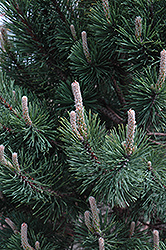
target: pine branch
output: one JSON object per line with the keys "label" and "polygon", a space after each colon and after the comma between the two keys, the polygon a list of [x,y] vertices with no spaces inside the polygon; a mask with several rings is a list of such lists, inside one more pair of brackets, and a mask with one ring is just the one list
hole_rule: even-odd
{"label": "pine branch", "polygon": [[94,161],[98,164],[102,164],[101,163],[99,160],[98,162],[98,158],[92,150],[88,142],[84,142],[86,143],[83,142],[85,148],[87,151],[87,152],[89,155],[91,159],[92,160],[96,160]]}
{"label": "pine branch", "polygon": [[56,198],[61,198],[59,199],[66,197],[71,197],[69,196],[73,197],[75,193],[62,193],[58,191],[55,191],[50,188],[47,187],[47,188],[43,185],[41,184],[43,183],[37,184],[39,183],[35,181],[35,179],[27,175],[27,173],[23,174],[22,172],[18,173],[15,172],[16,175],[21,181],[25,186],[30,186],[34,191],[43,193],[44,191],[45,195],[47,195],[52,196]]}
{"label": "pine branch", "polygon": [[[17,113],[9,103],[1,96],[0,97],[0,101],[2,105],[3,105],[13,113],[11,114],[13,114],[20,120],[24,122],[26,122],[27,127],[28,126],[32,126],[31,125],[33,126],[33,124],[31,124],[27,123],[21,115]],[[46,136],[44,135],[43,131],[39,131],[41,130],[39,129],[36,127],[35,126],[35,130],[42,135],[46,137],[45,138],[52,144],[50,145],[56,145],[57,147],[58,143],[58,142],[54,140],[52,140]],[[3,124],[1,124],[4,130],[4,131],[8,131],[8,132],[16,135],[16,132],[14,132],[13,128],[9,128],[7,127]]]}
{"label": "pine branch", "polygon": [[68,24],[68,23],[65,16],[61,11],[60,6],[59,8],[59,3],[55,0],[51,0],[55,7],[57,12],[59,15],[62,21],[66,24]]}
{"label": "pine branch", "polygon": [[161,180],[159,181],[155,173],[156,172],[154,168],[152,166],[150,160],[148,163],[148,168],[151,173],[152,173],[153,179],[154,181],[160,185],[165,189],[166,189],[166,185],[164,185],[161,181],[163,180],[159,179]]}
{"label": "pine branch", "polygon": [[0,97],[0,101],[2,105],[3,105],[11,111],[17,118],[22,119],[22,117],[17,114],[17,113],[7,101],[1,96]]}
{"label": "pine branch", "polygon": [[[12,61],[17,67],[18,69],[17,73],[17,77],[18,77],[20,81],[24,83],[24,81],[22,77],[23,74],[26,78],[27,80],[29,77],[24,66],[20,64],[17,58],[17,54],[12,51],[10,46],[9,45],[6,49],[6,52],[3,49],[3,52],[5,56],[6,57],[7,54]],[[1,59],[1,60],[3,64],[6,58],[4,59]],[[9,72],[10,72],[8,68],[7,70]],[[6,53],[6,55],[5,54]]]}
{"label": "pine branch", "polygon": [[113,111],[110,107],[106,106],[107,107],[101,107],[99,108],[100,112],[101,112],[114,122],[117,124],[119,124],[123,122],[123,119]]}
{"label": "pine branch", "polygon": [[13,134],[15,132],[10,128],[9,128],[2,124],[0,124],[3,128],[4,130],[5,131],[6,131]]}
{"label": "pine branch", "polygon": [[18,14],[18,15],[22,22],[25,26],[28,33],[36,43],[36,44],[43,53],[44,51],[37,36],[33,30],[31,26],[26,19],[24,15],[19,7],[20,6],[16,3],[13,2],[11,3]]}
{"label": "pine branch", "polygon": [[144,225],[153,230],[153,229],[162,230],[166,230],[166,223],[161,223],[163,222],[153,224],[149,222],[147,223],[142,219],[140,217],[139,221]]}
{"label": "pine branch", "polygon": [[126,102],[122,93],[122,92],[117,83],[117,81],[116,81],[114,76],[111,76],[112,82],[113,80],[113,85],[114,87],[120,102],[123,107],[126,103]]}
{"label": "pine branch", "polygon": [[166,145],[165,143],[162,143],[149,138],[148,139],[149,141],[157,145],[161,145],[165,147]]}
{"label": "pine branch", "polygon": [[[39,50],[39,51],[42,55],[43,58],[48,58],[44,61],[48,64],[49,67],[54,67],[54,69],[56,69],[58,74],[62,77],[60,78],[65,81],[67,77],[65,71],[64,71],[54,63],[54,58],[52,58],[52,54],[42,46],[42,42],[40,40],[38,36],[37,36],[35,31],[26,18],[24,14],[21,10],[18,4],[14,2],[10,3],[12,4],[18,16],[18,18],[20,18],[22,23],[23,23],[25,27],[27,32],[31,37],[34,42],[35,42],[35,47],[36,45]],[[22,66],[18,64],[18,62],[13,53],[9,52],[12,54],[10,55],[16,65],[22,70]],[[60,10],[60,9],[57,2],[53,0],[56,4],[58,9],[59,12]]]}

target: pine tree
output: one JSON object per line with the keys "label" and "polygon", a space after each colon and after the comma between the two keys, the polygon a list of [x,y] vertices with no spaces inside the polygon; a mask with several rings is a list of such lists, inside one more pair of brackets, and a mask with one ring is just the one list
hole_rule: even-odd
{"label": "pine tree", "polygon": [[0,7],[6,18],[1,29],[0,72],[0,212],[0,250],[39,249],[72,249],[103,250],[111,249],[126,250],[145,249],[149,250],[166,249],[166,103],[166,9],[165,0],[128,0],[124,1],[116,0],[58,0],[0,0]]}

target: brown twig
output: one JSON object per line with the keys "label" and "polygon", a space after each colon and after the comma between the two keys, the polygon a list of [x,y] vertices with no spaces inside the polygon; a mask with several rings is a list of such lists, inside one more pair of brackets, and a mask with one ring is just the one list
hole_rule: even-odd
{"label": "brown twig", "polygon": [[34,178],[30,177],[32,176],[27,177],[26,174],[27,174],[25,171],[25,174],[22,174],[20,170],[20,172],[15,172],[17,171],[13,172],[18,176],[19,179],[22,179],[20,180],[26,184],[24,185],[27,185],[31,187],[31,188],[37,192],[39,192],[43,193],[43,192],[51,194],[53,196],[60,198],[71,196],[73,196],[73,193],[62,193],[55,191],[50,188],[47,188],[41,185],[37,184],[34,182]]}
{"label": "brown twig", "polygon": [[164,224],[158,224],[160,223],[156,224],[152,225],[154,224],[144,222],[142,219],[139,219],[139,223],[140,222],[144,225],[152,229],[158,229],[159,230],[166,229],[166,224],[162,223]]}
{"label": "brown twig", "polygon": [[91,159],[94,159],[96,163],[100,164],[102,163],[98,161],[98,158],[92,150],[89,144],[90,143],[85,143],[84,146],[87,151],[87,152],[91,157]]}
{"label": "brown twig", "polygon": [[113,75],[111,78],[113,82],[113,85],[118,97],[121,104],[123,107],[126,103],[126,102],[123,96],[122,92],[117,83]]}
{"label": "brown twig", "polygon": [[106,108],[104,107],[100,107],[99,109],[102,113],[108,117],[114,122],[117,124],[119,124],[123,122],[123,119],[113,111],[110,107],[106,106]]}
{"label": "brown twig", "polygon": [[22,119],[22,117],[20,117],[17,113],[7,101],[6,103],[6,100],[1,96],[0,95],[0,100],[1,104],[2,104],[12,112],[17,118]]}
{"label": "brown twig", "polygon": [[157,145],[159,145],[166,146],[166,144],[161,143],[151,139],[147,139]]}
{"label": "brown twig", "polygon": [[7,127],[4,125],[0,124],[3,128],[5,132],[6,131],[10,133],[13,133],[12,129]]}
{"label": "brown twig", "polygon": [[152,136],[150,135],[161,136],[166,136],[166,133],[152,132],[148,132],[147,135]]}

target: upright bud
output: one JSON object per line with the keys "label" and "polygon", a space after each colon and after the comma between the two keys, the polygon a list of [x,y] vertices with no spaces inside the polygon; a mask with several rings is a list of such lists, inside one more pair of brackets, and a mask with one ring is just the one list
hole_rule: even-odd
{"label": "upright bud", "polygon": [[25,223],[24,222],[21,226],[21,240],[22,246],[24,250],[35,250],[29,245],[28,241],[27,236],[27,224]]}
{"label": "upright bud", "polygon": [[7,162],[4,156],[4,148],[6,148],[2,145],[0,145],[0,162],[2,165],[6,165],[7,163]]}
{"label": "upright bud", "polygon": [[151,161],[148,161],[148,165],[147,163],[148,167],[149,168],[147,169],[152,170],[152,165]]}
{"label": "upright bud", "polygon": [[76,114],[78,127],[80,134],[84,137],[88,136],[87,135],[87,128],[84,117],[84,110],[83,106],[79,103],[78,104],[76,107],[76,112],[77,116]]}
{"label": "upright bud", "polygon": [[131,238],[131,237],[134,233],[135,227],[135,223],[136,222],[132,221],[130,227],[129,238]]}
{"label": "upright bud", "polygon": [[15,102],[17,102],[16,93],[13,89],[12,93],[13,91],[13,98]]}
{"label": "upright bud", "polygon": [[16,226],[13,221],[12,222],[9,218],[5,218],[5,222],[8,224],[15,234],[18,233],[17,227]]}
{"label": "upright bud", "polygon": [[4,51],[4,47],[3,43],[2,34],[0,34],[0,45],[3,51]]}
{"label": "upright bud", "polygon": [[76,112],[75,111],[71,111],[70,114],[70,122],[72,130],[75,134],[80,140],[84,140],[82,136],[80,134],[77,129],[76,118]]}
{"label": "upright bud", "polygon": [[154,250],[158,250],[159,248],[159,232],[157,230],[153,230],[153,240],[154,246]]}
{"label": "upright bud", "polygon": [[12,164],[8,161],[6,159],[4,155],[4,151],[5,147],[2,145],[0,145],[0,163],[4,166],[11,168],[9,169],[13,169],[13,168]]}
{"label": "upright bud", "polygon": [[87,35],[86,31],[84,31],[81,33],[82,39],[83,51],[87,60],[88,63],[91,63],[91,58],[88,47],[87,40]]}
{"label": "upright bud", "polygon": [[21,172],[20,169],[19,163],[18,162],[17,153],[13,153],[12,156],[12,161],[15,168],[19,173]]}
{"label": "upright bud", "polygon": [[3,27],[1,29],[1,46],[4,51],[7,51],[9,49],[9,45],[7,33],[6,29]]}
{"label": "upright bud", "polygon": [[133,142],[134,144],[134,140],[135,126],[136,128],[135,123],[136,123],[135,118],[135,111],[130,109],[128,112],[128,123],[127,130],[126,145],[126,150],[128,155],[131,155],[134,149]]}
{"label": "upright bud", "polygon": [[102,0],[103,9],[105,13],[106,18],[110,20],[110,15],[109,4],[108,0]]}
{"label": "upright bud", "polygon": [[142,18],[139,16],[135,18],[135,35],[137,40],[140,41],[141,41],[142,29]]}
{"label": "upright bud", "polygon": [[101,233],[100,226],[100,221],[97,207],[95,198],[91,196],[89,198],[90,208],[91,206],[92,216],[93,226],[96,232]]}
{"label": "upright bud", "polygon": [[[76,113],[76,119],[79,132],[81,136],[86,137],[87,126],[86,125],[84,115],[84,111],[82,99],[79,83],[76,81],[71,84],[74,97],[75,101]],[[74,114],[73,115],[74,117]]]}
{"label": "upright bud", "polygon": [[94,229],[92,225],[90,217],[91,217],[91,213],[88,211],[87,210],[84,214],[85,225],[86,225],[89,230],[93,233],[94,233]]}
{"label": "upright bud", "polygon": [[77,37],[74,25],[72,25],[74,24],[70,25],[70,29],[74,40],[76,41],[77,39]]}
{"label": "upright bud", "polygon": [[7,42],[7,32],[5,28],[3,26],[1,29],[1,32],[3,40]]}
{"label": "upright bud", "polygon": [[35,243],[35,246],[36,250],[39,250],[40,248],[40,244],[37,240]]}
{"label": "upright bud", "polygon": [[76,81],[75,81],[71,84],[72,88],[72,91],[74,96],[75,102],[75,106],[79,105],[77,104],[80,103],[82,104],[82,98],[81,94],[80,87],[79,83]]}
{"label": "upright bud", "polygon": [[28,100],[26,96],[23,96],[22,99],[22,104],[23,118],[26,123],[30,126],[32,125],[32,122],[29,116],[28,107],[27,102],[28,104]]}
{"label": "upright bud", "polygon": [[166,50],[163,49],[160,53],[160,64],[159,75],[156,86],[159,90],[161,89],[163,84],[164,84],[166,76]]}
{"label": "upright bud", "polygon": [[104,244],[104,240],[101,236],[99,239],[99,250],[105,250]]}

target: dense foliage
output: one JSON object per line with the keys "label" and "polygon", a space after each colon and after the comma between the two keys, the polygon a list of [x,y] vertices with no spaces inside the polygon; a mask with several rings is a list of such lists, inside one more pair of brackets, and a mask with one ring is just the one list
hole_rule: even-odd
{"label": "dense foliage", "polygon": [[[0,80],[0,203],[1,222],[0,239],[1,250],[35,249],[74,249],[101,250],[114,249],[125,250],[145,249],[149,250],[166,249],[166,106],[166,9],[165,0],[128,0],[124,1],[116,0],[58,0],[0,0],[0,8],[6,17],[1,32],[0,67],[1,67]],[[28,225],[28,240],[26,233]]]}

